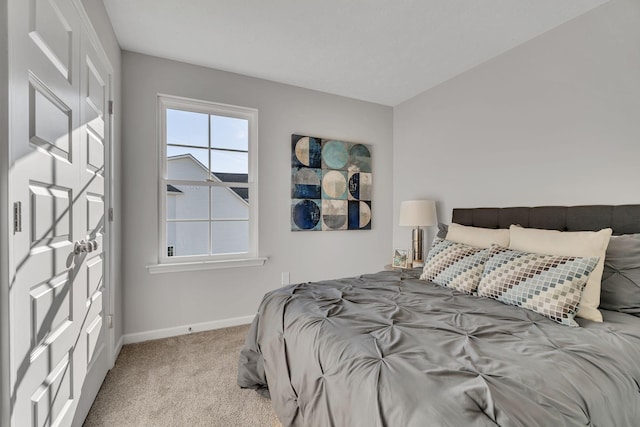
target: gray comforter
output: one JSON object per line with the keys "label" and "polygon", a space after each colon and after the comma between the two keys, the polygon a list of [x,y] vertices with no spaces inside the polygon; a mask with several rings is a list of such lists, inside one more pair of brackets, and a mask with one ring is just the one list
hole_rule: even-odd
{"label": "gray comforter", "polygon": [[284,426],[603,426],[640,426],[640,318],[626,314],[604,311],[605,323],[580,321],[581,329],[562,326],[533,312],[480,297],[469,296],[416,279],[413,274],[388,271],[354,278],[288,286],[265,294],[240,356],[238,383],[242,388],[253,388],[271,397],[274,409]]}

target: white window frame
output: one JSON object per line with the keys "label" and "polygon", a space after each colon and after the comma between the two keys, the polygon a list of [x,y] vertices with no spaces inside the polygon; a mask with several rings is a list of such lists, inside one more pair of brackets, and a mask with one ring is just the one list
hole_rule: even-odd
{"label": "white window frame", "polygon": [[[259,258],[258,232],[258,109],[242,107],[162,94],[158,94],[158,101],[158,198],[159,202],[158,211],[159,238],[158,259],[158,264],[148,266],[149,272],[153,274],[157,273],[263,265],[267,258]],[[234,187],[248,188],[250,196],[249,209],[249,247],[247,253],[221,254],[194,256],[178,256],[168,257],[167,250],[166,214],[167,198],[166,186],[174,181],[167,179],[167,148],[166,113],[168,109],[187,111],[243,119],[248,120],[248,183],[234,183]],[[212,187],[217,186],[227,187],[229,186],[210,180],[199,182],[181,182],[187,184]]]}

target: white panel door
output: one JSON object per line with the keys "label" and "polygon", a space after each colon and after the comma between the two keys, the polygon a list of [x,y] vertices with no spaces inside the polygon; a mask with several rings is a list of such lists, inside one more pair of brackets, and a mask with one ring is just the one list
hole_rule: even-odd
{"label": "white panel door", "polygon": [[110,138],[110,132],[108,108],[110,76],[95,47],[83,31],[80,44],[80,141],[78,162],[81,186],[77,206],[78,221],[82,224],[85,242],[89,242],[91,251],[85,253],[82,271],[74,284],[75,289],[83,289],[78,296],[84,303],[86,308],[81,326],[80,341],[75,350],[84,352],[79,358],[87,370],[80,398],[80,407],[74,421],[79,424],[83,421],[110,367],[107,332],[108,288],[105,283],[106,251],[105,197],[106,183],[106,147]]}
{"label": "white panel door", "polygon": [[104,280],[104,162],[108,128],[105,124],[105,109],[109,78],[83,33],[82,21],[72,0],[9,0],[10,138],[11,158],[10,183],[11,201],[21,208],[21,226],[12,237],[10,300],[11,423],[16,427],[70,426],[86,380],[95,376],[99,385],[106,373],[105,321],[108,293]]}

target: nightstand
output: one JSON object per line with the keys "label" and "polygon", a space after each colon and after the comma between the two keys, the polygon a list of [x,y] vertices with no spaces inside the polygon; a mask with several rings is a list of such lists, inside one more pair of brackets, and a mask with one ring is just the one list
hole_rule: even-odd
{"label": "nightstand", "polygon": [[384,270],[387,271],[398,271],[417,270],[422,270],[423,266],[415,267],[414,268],[410,267],[404,268],[398,267],[394,267],[390,264],[386,264],[384,267]]}

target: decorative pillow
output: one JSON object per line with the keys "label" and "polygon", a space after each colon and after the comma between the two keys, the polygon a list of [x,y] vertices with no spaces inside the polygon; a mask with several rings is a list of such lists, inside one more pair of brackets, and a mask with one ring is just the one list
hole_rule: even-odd
{"label": "decorative pillow", "polygon": [[607,249],[602,280],[602,285],[600,307],[607,310],[617,311],[634,315],[640,317],[640,233],[631,235],[612,236]]}
{"label": "decorative pillow", "polygon": [[487,256],[489,250],[453,242],[436,237],[433,242],[432,247],[428,254],[424,268],[420,279],[430,281],[441,286],[452,288],[470,294],[475,292],[479,283]]}
{"label": "decorative pillow", "polygon": [[494,243],[504,247],[508,247],[510,240],[510,230],[506,229],[492,229],[476,227],[466,226],[455,223],[451,223],[448,228],[446,239],[451,241],[481,248],[488,248]]}
{"label": "decorative pillow", "polygon": [[583,290],[591,273],[598,263],[598,258],[586,258],[567,256],[545,255],[512,250],[494,245],[489,250],[489,256],[478,289],[478,295],[492,298],[504,303],[529,309],[545,316],[559,323],[570,326],[579,326],[574,319],[580,303]]}
{"label": "decorative pillow", "polygon": [[602,322],[602,315],[597,309],[600,303],[601,282],[605,256],[606,251],[612,231],[610,227],[596,232],[564,232],[552,230],[545,230],[526,228],[512,225],[510,229],[511,235],[510,249],[545,254],[584,257],[598,257],[599,261],[592,273],[583,292],[582,300],[577,315],[579,317],[598,322]]}
{"label": "decorative pillow", "polygon": [[440,223],[438,223],[438,230],[437,237],[442,238],[440,239],[445,239],[448,231],[448,224]]}

